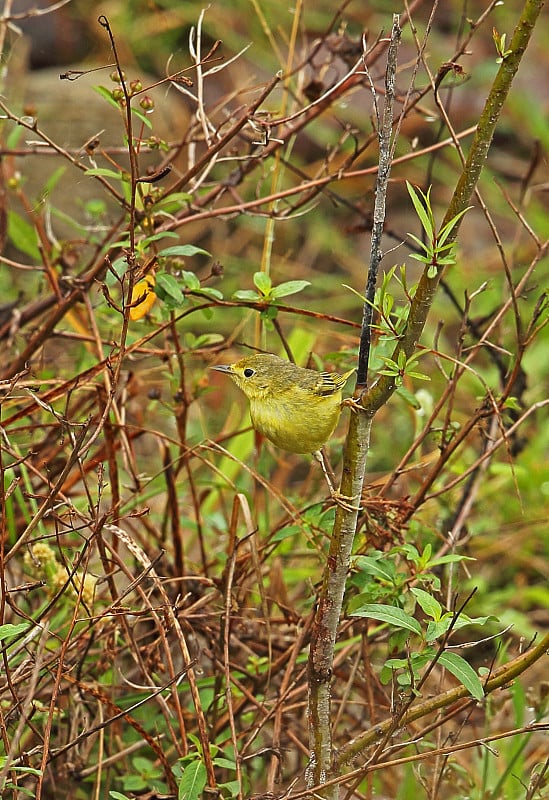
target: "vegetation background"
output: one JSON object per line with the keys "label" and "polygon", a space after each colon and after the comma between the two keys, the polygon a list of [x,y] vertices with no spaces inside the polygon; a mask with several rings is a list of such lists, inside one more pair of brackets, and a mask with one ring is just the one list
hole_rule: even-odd
{"label": "vegetation background", "polygon": [[[471,208],[462,220],[455,259],[443,275],[415,361],[405,365],[390,362],[422,267],[416,259],[427,236],[405,182],[426,193],[438,224],[444,216],[492,82],[506,53],[524,3],[463,0],[358,3],[221,0],[208,7],[190,0],[27,3],[5,0],[0,29],[3,73],[1,147],[0,465],[1,554],[0,793],[8,799],[305,796],[312,722],[308,715],[308,648],[336,510],[316,463],[260,443],[250,428],[244,397],[209,367],[261,348],[316,368],[343,371],[356,365],[368,262],[378,156],[374,96],[383,105],[387,39],[396,12],[402,27],[395,114],[403,113],[395,144],[375,313],[371,376],[393,375],[399,390],[377,414],[331,679],[334,773],[346,798],[541,798],[547,795],[547,656],[535,649],[548,633],[549,474],[547,287],[549,103],[547,17],[540,17],[510,93]],[[328,452],[337,475],[349,413],[346,409]],[[134,112],[128,118],[118,67],[123,68]],[[496,686],[489,683],[508,663],[517,668]]]}

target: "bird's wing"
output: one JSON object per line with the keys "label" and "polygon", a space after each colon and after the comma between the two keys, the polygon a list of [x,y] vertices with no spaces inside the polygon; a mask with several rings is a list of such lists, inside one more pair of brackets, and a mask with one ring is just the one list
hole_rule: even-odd
{"label": "bird's wing", "polygon": [[336,373],[320,372],[318,378],[313,390],[317,394],[323,396],[327,396],[334,394],[342,389],[350,376],[355,371],[354,369],[347,372],[343,375]]}

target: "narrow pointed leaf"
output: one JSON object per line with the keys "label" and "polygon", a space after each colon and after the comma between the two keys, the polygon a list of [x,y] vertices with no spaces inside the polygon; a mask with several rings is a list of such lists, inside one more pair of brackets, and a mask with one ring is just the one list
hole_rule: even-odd
{"label": "narrow pointed leaf", "polygon": [[184,245],[178,245],[166,248],[160,251],[158,255],[162,257],[173,256],[192,256],[198,254],[212,256],[209,252],[203,249],[189,244]]}
{"label": "narrow pointed leaf", "polygon": [[365,617],[389,624],[394,627],[406,629],[418,635],[421,635],[421,626],[415,619],[399,608],[380,604],[367,604],[354,611],[351,616]]}
{"label": "narrow pointed leaf", "polygon": [[421,193],[424,201],[422,202],[418,194],[409,182],[407,182],[407,188],[417,215],[430,241],[433,241],[434,230],[431,216],[425,206],[424,203],[428,203],[428,195],[426,196]]}
{"label": "narrow pointed leaf", "polygon": [[468,662],[456,653],[445,651],[440,657],[438,663],[443,666],[457,678],[476,700],[482,700],[484,696],[484,691],[480,679]]}

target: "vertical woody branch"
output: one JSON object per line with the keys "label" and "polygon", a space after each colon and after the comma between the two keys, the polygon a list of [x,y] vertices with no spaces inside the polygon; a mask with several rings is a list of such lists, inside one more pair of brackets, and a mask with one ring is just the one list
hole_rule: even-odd
{"label": "vertical woody branch", "polygon": [[[380,132],[380,157],[370,261],[366,291],[355,398],[360,399],[361,411],[352,414],[344,451],[341,493],[352,499],[352,504],[338,506],[312,634],[308,667],[309,687],[309,728],[311,759],[307,777],[309,787],[315,787],[315,796],[331,800],[337,800],[338,790],[335,784],[321,788],[327,781],[341,776],[342,765],[340,761],[334,762],[331,723],[331,702],[330,693],[334,650],[358,515],[355,503],[361,496],[366,466],[372,420],[377,410],[386,403],[397,387],[393,376],[381,376],[369,390],[366,377],[370,348],[371,308],[381,254],[381,239],[385,215],[385,196],[391,161],[391,132],[384,127],[393,121],[386,105]],[[544,4],[544,0],[526,0],[507,54],[503,60],[483,110],[467,159],[442,225],[455,218],[468,204],[478,181],[506,98]],[[408,357],[413,353],[426,322],[442,273],[440,268],[433,277],[427,264],[411,303],[406,327],[392,356],[396,362],[401,351]],[[393,81],[400,30],[396,19],[393,26],[390,49],[386,76],[386,103],[390,103],[391,72]],[[459,227],[459,220],[446,242],[456,239]]]}
{"label": "vertical woody branch", "polygon": [[[317,611],[313,628],[308,667],[309,687],[309,725],[311,760],[308,776],[309,786],[323,785],[332,775],[333,748],[332,743],[330,691],[334,650],[359,510],[352,504],[338,507]],[[382,120],[378,112],[379,129],[378,136],[380,148],[370,259],[364,308],[357,385],[365,387],[370,345],[371,314],[379,265],[382,256],[381,241],[385,218],[386,192],[391,167],[394,90],[398,48],[401,34],[399,19],[395,14],[389,46],[385,82],[385,104]],[[359,498],[362,491],[368,449],[371,417],[365,413],[352,414],[353,433],[348,436],[347,448],[353,448],[352,456],[347,452],[345,463],[353,465],[347,476],[352,487],[351,497]],[[337,800],[338,788],[332,785],[315,794],[331,800]]]}
{"label": "vertical woody branch", "polygon": [[392,138],[395,92],[395,83],[398,49],[401,37],[398,15],[394,15],[390,42],[388,50],[385,78],[385,98],[383,115],[380,116],[375,89],[372,84],[376,117],[378,124],[379,159],[376,183],[370,253],[370,257],[364,303],[357,371],[357,387],[364,388],[367,384],[367,374],[371,345],[371,325],[373,317],[375,295],[379,265],[383,255],[381,245],[386,213],[386,198],[394,148],[392,144]]}

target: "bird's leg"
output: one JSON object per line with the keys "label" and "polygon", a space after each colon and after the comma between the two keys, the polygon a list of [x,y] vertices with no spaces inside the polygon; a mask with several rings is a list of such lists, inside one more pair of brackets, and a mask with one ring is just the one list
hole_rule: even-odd
{"label": "bird's leg", "polygon": [[333,500],[345,509],[349,511],[356,511],[360,510],[360,506],[353,505],[358,498],[356,497],[349,497],[341,494],[335,487],[335,476],[327,459],[323,450],[318,450],[313,453],[313,455],[320,465],[330,490],[330,494]]}
{"label": "bird's leg", "polygon": [[336,491],[335,486],[335,475],[324,450],[325,449],[314,451],[313,455],[320,465],[332,494]]}

